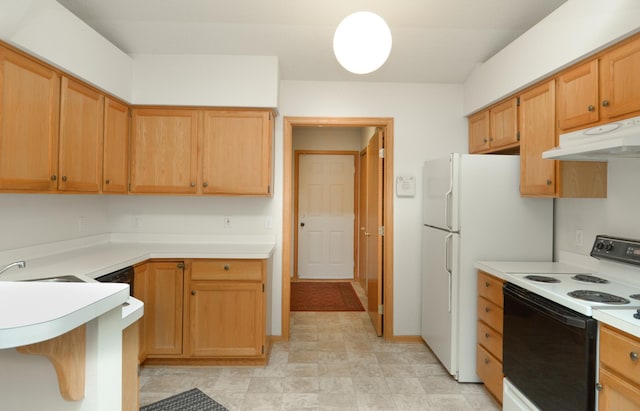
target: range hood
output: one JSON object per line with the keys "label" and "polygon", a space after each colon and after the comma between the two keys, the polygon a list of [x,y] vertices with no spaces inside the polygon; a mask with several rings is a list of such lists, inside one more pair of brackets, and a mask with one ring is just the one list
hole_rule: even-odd
{"label": "range hood", "polygon": [[559,140],[559,146],[542,153],[543,159],[550,159],[580,161],[605,161],[615,158],[640,158],[640,116],[594,127],[560,135]]}

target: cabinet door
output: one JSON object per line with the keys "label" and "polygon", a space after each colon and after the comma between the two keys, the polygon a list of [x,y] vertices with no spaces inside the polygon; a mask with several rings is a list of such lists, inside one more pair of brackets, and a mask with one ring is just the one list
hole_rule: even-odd
{"label": "cabinet door", "polygon": [[522,195],[549,196],[554,196],[556,192],[556,160],[542,159],[542,152],[554,147],[556,142],[555,117],[555,82],[551,80],[534,88],[520,96],[519,123],[521,138],[520,145],[521,167],[521,176],[520,191]]}
{"label": "cabinet door", "polygon": [[598,90],[598,60],[595,59],[580,65],[566,72],[558,77],[558,92],[557,97],[558,119],[559,128],[564,130],[589,124],[598,121],[599,117]]}
{"label": "cabinet door", "polygon": [[605,54],[602,59],[601,75],[601,95],[603,110],[605,114],[608,118],[612,118],[622,116],[633,112],[640,111],[640,36],[634,40],[614,49],[610,52]]}
{"label": "cabinet door", "polygon": [[105,98],[104,123],[104,147],[103,168],[102,191],[106,193],[126,193],[128,181],[128,152],[129,148],[128,143],[129,124],[128,119],[128,107],[125,105],[111,99]]}
{"label": "cabinet door", "polygon": [[599,373],[599,383],[601,387],[598,396],[598,409],[601,411],[636,411],[640,410],[640,387],[625,380],[610,372],[606,369],[601,367]]}
{"label": "cabinet door", "polygon": [[519,140],[518,137],[518,123],[517,125],[518,115],[517,98],[513,98],[490,109],[490,143],[492,149],[496,149],[517,144]]}
{"label": "cabinet door", "polygon": [[100,192],[102,177],[103,137],[104,96],[92,89],[76,81],[62,77],[60,128],[59,174],[58,189],[63,191],[86,192]]}
{"label": "cabinet door", "polygon": [[59,103],[60,95],[60,76],[55,72],[13,51],[0,47],[0,189],[5,190],[54,191],[57,187]]}
{"label": "cabinet door", "polygon": [[485,151],[490,148],[490,144],[489,140],[490,132],[489,111],[487,110],[471,115],[468,120],[469,128],[469,153],[477,153]]}
{"label": "cabinet door", "polygon": [[134,109],[132,115],[131,166],[131,186],[130,191],[134,193],[196,193],[197,171],[197,154],[198,112],[194,110],[144,109]]}
{"label": "cabinet door", "polygon": [[147,287],[148,279],[148,264],[146,263],[134,266],[134,285],[133,296],[145,304],[144,310],[145,312],[143,316],[139,321],[139,348],[138,357],[139,363],[144,362],[147,357],[146,332],[145,333],[148,316],[149,307],[146,305],[148,300],[147,295],[148,285]]}
{"label": "cabinet door", "polygon": [[196,357],[260,356],[264,354],[265,324],[263,283],[259,282],[221,281],[192,281],[189,307],[190,311],[190,355]]}
{"label": "cabinet door", "polygon": [[272,112],[264,111],[204,111],[203,140],[203,157],[202,192],[208,194],[263,195],[270,195],[271,170],[272,158]]}
{"label": "cabinet door", "polygon": [[157,355],[165,356],[182,354],[182,341],[183,279],[184,263],[173,261],[169,262],[148,262],[148,268],[146,289],[145,314],[146,318],[145,328],[147,353],[149,357]]}

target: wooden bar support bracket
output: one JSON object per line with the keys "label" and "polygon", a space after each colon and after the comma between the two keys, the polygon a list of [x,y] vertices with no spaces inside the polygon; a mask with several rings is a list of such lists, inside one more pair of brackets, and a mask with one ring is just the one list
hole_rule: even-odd
{"label": "wooden bar support bracket", "polygon": [[17,351],[24,354],[44,355],[52,362],[57,374],[60,393],[65,400],[72,401],[77,401],[83,399],[85,394],[85,371],[86,349],[86,328],[84,324],[72,330],[52,339],[24,346],[17,347]]}

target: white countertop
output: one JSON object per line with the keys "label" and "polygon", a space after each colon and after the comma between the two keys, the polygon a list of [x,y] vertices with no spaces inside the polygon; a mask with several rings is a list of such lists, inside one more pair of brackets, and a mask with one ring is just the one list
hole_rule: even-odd
{"label": "white countertop", "polygon": [[[137,237],[112,235],[91,237],[84,243],[82,239],[0,253],[0,266],[18,260],[26,260],[26,268],[12,268],[0,276],[0,349],[33,343],[55,337],[93,319],[114,308],[127,302],[123,307],[123,329],[142,316],[143,303],[129,296],[128,286],[124,284],[94,282],[96,277],[154,258],[209,258],[264,259],[272,257],[275,242],[247,237],[231,237],[199,238],[175,236],[167,237]],[[72,275],[84,279],[85,283],[22,282],[31,279],[61,276]]]}
{"label": "white countertop", "polygon": [[593,318],[632,335],[636,337],[640,338],[640,320],[633,317],[637,310],[636,308],[623,308],[601,309],[598,308],[593,310]]}

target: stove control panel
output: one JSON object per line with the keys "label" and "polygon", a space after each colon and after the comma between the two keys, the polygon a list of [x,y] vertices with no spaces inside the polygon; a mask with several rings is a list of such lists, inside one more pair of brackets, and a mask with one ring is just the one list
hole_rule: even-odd
{"label": "stove control panel", "polygon": [[595,258],[612,260],[640,266],[640,240],[625,239],[603,235],[597,235],[592,249],[590,255]]}

